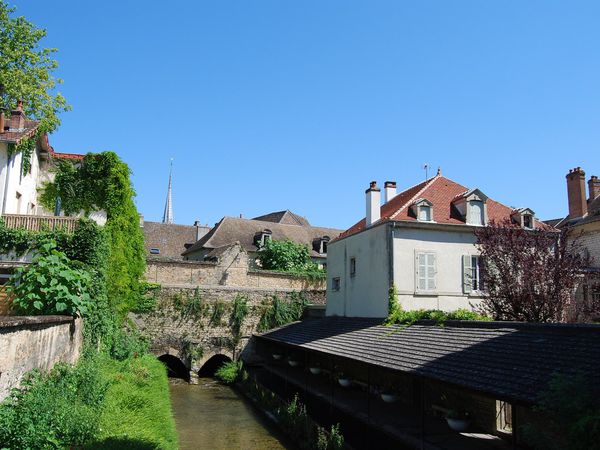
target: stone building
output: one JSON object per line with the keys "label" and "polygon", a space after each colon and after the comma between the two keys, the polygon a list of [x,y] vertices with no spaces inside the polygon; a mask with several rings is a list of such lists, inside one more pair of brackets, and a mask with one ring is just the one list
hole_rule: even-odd
{"label": "stone building", "polygon": [[145,238],[146,257],[150,257],[154,260],[183,260],[182,253],[192,246],[196,242],[209,232],[210,227],[201,225],[197,220],[193,225],[185,225],[161,222],[144,221],[142,217],[141,224]]}

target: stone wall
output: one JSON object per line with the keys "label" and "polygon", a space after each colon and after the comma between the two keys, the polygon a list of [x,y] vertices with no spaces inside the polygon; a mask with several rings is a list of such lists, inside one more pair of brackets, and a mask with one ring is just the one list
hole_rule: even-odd
{"label": "stone wall", "polygon": [[0,402],[9,394],[11,389],[19,386],[24,374],[34,369],[49,370],[58,362],[73,364],[78,360],[81,350],[83,341],[82,332],[82,320],[64,316],[47,316],[25,317],[14,316],[12,317],[0,317]]}
{"label": "stone wall", "polygon": [[[139,331],[150,340],[152,352],[158,356],[169,354],[182,360],[194,375],[213,355],[221,354],[233,359],[244,347],[248,339],[255,331],[263,311],[268,307],[274,295],[288,301],[292,296],[300,294],[297,290],[231,287],[226,286],[198,287],[162,287],[156,294],[156,305],[153,312],[132,314],[130,316]],[[248,312],[241,330],[242,340],[234,343],[230,322],[233,302],[237,296],[242,296],[247,300]],[[325,292],[320,290],[301,292],[310,303],[325,304]]]}

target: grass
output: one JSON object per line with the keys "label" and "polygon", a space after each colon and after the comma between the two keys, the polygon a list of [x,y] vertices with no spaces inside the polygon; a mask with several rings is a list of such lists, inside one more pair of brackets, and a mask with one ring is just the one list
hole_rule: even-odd
{"label": "grass", "polygon": [[102,375],[110,383],[104,403],[104,407],[100,422],[100,430],[99,439],[87,448],[94,449],[130,449],[149,450],[153,449],[176,450],[179,445],[169,397],[168,381],[165,369],[161,362],[151,355],[145,355],[141,357],[118,361],[107,357],[100,360],[100,368]]}

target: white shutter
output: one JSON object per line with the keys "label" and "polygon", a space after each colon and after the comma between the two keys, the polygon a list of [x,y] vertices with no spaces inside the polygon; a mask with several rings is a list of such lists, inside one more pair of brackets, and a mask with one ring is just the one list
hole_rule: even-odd
{"label": "white shutter", "polygon": [[427,256],[427,290],[436,290],[436,258],[434,253],[428,253]]}
{"label": "white shutter", "polygon": [[427,290],[427,254],[423,253],[418,253],[416,258],[417,268],[417,290]]}
{"label": "white shutter", "polygon": [[463,292],[468,293],[472,292],[472,276],[471,255],[463,255],[462,260],[463,282]]}

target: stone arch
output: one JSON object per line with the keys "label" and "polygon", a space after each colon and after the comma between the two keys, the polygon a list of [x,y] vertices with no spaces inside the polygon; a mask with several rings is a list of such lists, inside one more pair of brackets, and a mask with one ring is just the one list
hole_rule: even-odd
{"label": "stone arch", "polygon": [[224,364],[233,360],[231,357],[222,353],[218,353],[205,360],[198,372],[198,377],[208,377],[213,376],[216,371]]}
{"label": "stone arch", "polygon": [[157,358],[165,365],[169,377],[180,378],[190,382],[190,373],[188,368],[182,360],[176,356],[172,354],[163,354]]}

